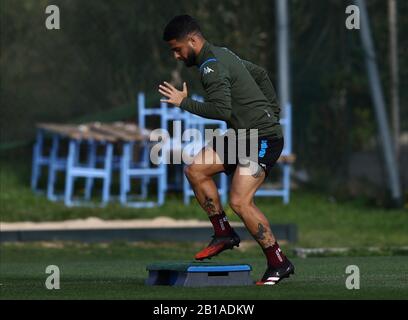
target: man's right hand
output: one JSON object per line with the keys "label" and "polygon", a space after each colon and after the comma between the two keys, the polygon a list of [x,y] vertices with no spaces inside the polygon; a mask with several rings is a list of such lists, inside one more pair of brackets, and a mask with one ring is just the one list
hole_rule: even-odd
{"label": "man's right hand", "polygon": [[187,87],[186,83],[184,81],[183,86],[183,90],[181,91],[178,90],[173,86],[169,83],[163,81],[163,85],[159,85],[159,89],[158,91],[163,95],[169,99],[163,99],[159,100],[162,102],[166,102],[177,106],[178,108],[181,104],[182,100],[188,96]]}

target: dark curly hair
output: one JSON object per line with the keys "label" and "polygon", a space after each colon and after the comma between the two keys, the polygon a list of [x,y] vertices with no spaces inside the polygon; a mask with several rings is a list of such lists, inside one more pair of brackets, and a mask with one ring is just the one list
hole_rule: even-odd
{"label": "dark curly hair", "polygon": [[163,33],[163,41],[177,40],[181,39],[191,33],[198,33],[202,35],[201,29],[198,23],[195,19],[188,15],[180,15],[173,18],[166,26]]}

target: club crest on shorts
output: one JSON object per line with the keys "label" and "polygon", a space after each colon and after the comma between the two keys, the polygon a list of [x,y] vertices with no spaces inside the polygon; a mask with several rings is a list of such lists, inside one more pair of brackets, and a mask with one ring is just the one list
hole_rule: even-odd
{"label": "club crest on shorts", "polygon": [[258,157],[263,158],[265,156],[267,147],[268,147],[267,140],[261,140],[261,148],[259,152]]}

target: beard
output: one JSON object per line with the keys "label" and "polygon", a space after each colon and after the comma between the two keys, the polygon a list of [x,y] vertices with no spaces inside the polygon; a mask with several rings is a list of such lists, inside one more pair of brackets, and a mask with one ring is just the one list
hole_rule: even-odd
{"label": "beard", "polygon": [[188,53],[187,57],[184,61],[185,66],[187,67],[191,67],[195,65],[196,63],[196,55],[192,48],[191,47]]}

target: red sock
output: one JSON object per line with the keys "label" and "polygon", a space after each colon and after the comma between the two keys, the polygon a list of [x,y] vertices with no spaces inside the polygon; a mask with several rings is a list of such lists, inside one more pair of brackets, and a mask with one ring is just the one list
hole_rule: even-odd
{"label": "red sock", "polygon": [[285,263],[287,259],[286,257],[281,250],[277,242],[275,242],[274,245],[263,249],[265,255],[267,259],[268,266],[275,268],[277,268],[282,267]]}
{"label": "red sock", "polygon": [[221,214],[217,214],[210,217],[209,218],[213,226],[215,234],[215,236],[227,236],[231,234],[232,228],[229,223],[226,216],[224,210]]}

